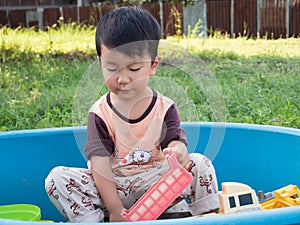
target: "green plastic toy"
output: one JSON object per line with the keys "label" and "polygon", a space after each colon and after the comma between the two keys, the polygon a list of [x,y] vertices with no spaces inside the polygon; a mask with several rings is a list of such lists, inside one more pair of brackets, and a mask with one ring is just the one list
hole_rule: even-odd
{"label": "green plastic toy", "polygon": [[0,206],[0,218],[7,219],[19,220],[30,221],[40,221],[41,217],[41,211],[39,207],[34,205],[28,204],[12,204],[10,205],[6,205]]}

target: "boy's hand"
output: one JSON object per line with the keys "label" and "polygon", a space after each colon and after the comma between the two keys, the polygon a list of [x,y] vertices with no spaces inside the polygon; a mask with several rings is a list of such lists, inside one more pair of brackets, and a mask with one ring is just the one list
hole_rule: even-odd
{"label": "boy's hand", "polygon": [[162,150],[164,151],[163,152],[166,157],[168,157],[175,151],[171,148],[166,148]]}
{"label": "boy's hand", "polygon": [[178,162],[185,168],[187,169],[190,167],[191,163],[190,158],[187,151],[186,146],[181,142],[177,142],[175,145],[174,142],[171,142],[171,147],[170,144],[167,148],[163,149],[163,153],[167,156],[171,154],[172,152],[176,152],[177,154],[176,159],[177,157]]}
{"label": "boy's hand", "polygon": [[126,220],[121,214],[124,209],[125,208],[120,208],[122,209],[116,209],[110,212],[110,222],[127,222]]}

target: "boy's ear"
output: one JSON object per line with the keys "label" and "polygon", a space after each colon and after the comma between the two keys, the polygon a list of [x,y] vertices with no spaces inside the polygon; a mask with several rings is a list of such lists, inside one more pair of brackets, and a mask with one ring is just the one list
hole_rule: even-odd
{"label": "boy's ear", "polygon": [[150,75],[155,75],[156,71],[156,70],[158,66],[161,61],[161,56],[156,56],[156,57],[151,67],[152,67]]}

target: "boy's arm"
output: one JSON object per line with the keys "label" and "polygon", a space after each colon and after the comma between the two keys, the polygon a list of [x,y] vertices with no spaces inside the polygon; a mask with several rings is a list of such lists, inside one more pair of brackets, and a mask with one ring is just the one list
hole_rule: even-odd
{"label": "boy's arm", "polygon": [[124,207],[119,196],[112,171],[110,161],[110,157],[95,156],[91,156],[91,164],[93,175],[94,181],[104,203],[110,214],[110,222],[126,221],[121,214]]}
{"label": "boy's arm", "polygon": [[163,133],[164,137],[162,140],[161,145],[163,149],[164,154],[167,155],[174,151],[178,153],[177,156],[178,161],[181,165],[187,169],[190,167],[191,163],[188,153],[187,148],[187,143],[185,131],[180,127],[180,119],[178,110],[175,104],[173,104],[168,110],[165,116],[164,121],[165,127]]}

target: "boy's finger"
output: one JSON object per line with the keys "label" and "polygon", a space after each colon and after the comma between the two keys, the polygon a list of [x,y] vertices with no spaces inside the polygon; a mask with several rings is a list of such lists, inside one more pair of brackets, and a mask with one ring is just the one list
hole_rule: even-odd
{"label": "boy's finger", "polygon": [[164,155],[167,157],[171,155],[173,151],[172,148],[165,148],[163,151]]}

